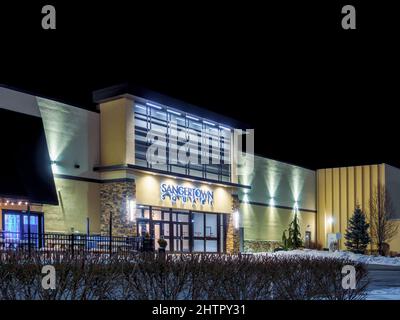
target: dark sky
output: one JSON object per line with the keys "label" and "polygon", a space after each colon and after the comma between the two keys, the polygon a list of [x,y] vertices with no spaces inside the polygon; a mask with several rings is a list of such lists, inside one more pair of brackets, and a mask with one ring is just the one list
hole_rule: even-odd
{"label": "dark sky", "polygon": [[[379,15],[376,5],[351,1],[357,8],[357,30],[345,31],[340,28],[342,4],[339,0],[326,5],[318,1],[294,1],[263,5],[258,2],[222,2],[217,6],[212,2],[149,2],[128,6],[119,1],[104,5],[92,3],[87,8],[78,2],[56,2],[57,16],[57,31],[45,31],[40,29],[41,3],[30,5],[17,5],[1,10],[2,34],[0,83],[6,84],[89,108],[94,108],[91,99],[91,91],[106,86],[128,81],[246,122],[256,129],[256,152],[265,156],[313,168],[380,162],[387,162],[400,166],[398,152],[398,120],[396,109],[398,105],[399,79],[398,20],[390,2],[381,1]],[[16,19],[12,12],[20,14],[21,20]]]}

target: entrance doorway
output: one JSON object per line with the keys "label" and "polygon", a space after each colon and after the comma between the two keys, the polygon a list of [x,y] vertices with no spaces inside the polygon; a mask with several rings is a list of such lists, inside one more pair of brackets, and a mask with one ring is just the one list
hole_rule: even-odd
{"label": "entrance doorway", "polygon": [[18,241],[26,239],[28,234],[30,233],[33,239],[37,242],[40,237],[39,236],[43,234],[44,230],[43,214],[36,212],[31,212],[29,215],[25,212],[21,211],[3,210],[3,217],[2,221],[4,238],[5,237],[12,240]]}
{"label": "entrance doorway", "polygon": [[144,236],[147,232],[155,241],[155,249],[158,250],[159,246],[157,241],[162,237],[167,243],[167,251],[174,252],[223,252],[225,247],[224,241],[225,233],[223,214],[188,211],[142,206],[138,206],[137,219],[137,229],[138,235]]}

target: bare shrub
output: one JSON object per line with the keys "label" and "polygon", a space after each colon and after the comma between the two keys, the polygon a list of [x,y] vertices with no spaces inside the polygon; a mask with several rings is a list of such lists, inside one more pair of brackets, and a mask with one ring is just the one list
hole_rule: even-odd
{"label": "bare shrub", "polygon": [[[134,254],[122,257],[111,257],[99,255],[73,256],[67,253],[57,253],[49,257],[38,254],[31,256],[13,252],[0,255],[0,300],[90,300],[128,299],[155,300],[182,300],[186,299],[197,300],[267,300],[271,299],[294,300],[327,299],[337,300],[346,299],[363,299],[367,283],[366,279],[367,273],[363,265],[356,264],[358,287],[354,290],[346,290],[342,288],[342,267],[353,262],[337,259],[271,255],[251,255],[173,254],[159,255],[151,253]],[[42,266],[52,264],[56,270],[56,290],[43,290],[41,284],[42,276],[41,272]]]}
{"label": "bare shrub", "polygon": [[389,252],[388,243],[395,237],[398,232],[398,226],[395,220],[396,213],[389,193],[383,185],[379,185],[374,190],[370,200],[370,228],[372,241],[377,247],[379,255],[387,256]]}

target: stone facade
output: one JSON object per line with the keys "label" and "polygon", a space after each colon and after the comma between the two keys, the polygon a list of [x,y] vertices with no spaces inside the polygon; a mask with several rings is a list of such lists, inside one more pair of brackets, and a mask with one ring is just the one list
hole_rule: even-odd
{"label": "stone facade", "polygon": [[[234,219],[233,214],[228,215],[227,231],[226,242],[226,249],[227,253],[233,254],[237,254],[240,250],[240,239],[239,230],[234,228]],[[239,199],[237,195],[232,195],[232,212],[238,211],[240,206],[240,204]]]}
{"label": "stone facade", "polygon": [[127,205],[127,201],[131,200],[135,200],[136,191],[135,182],[131,180],[125,180],[127,181],[104,183],[102,184],[100,189],[101,217],[101,235],[109,235],[110,221],[110,215],[112,215],[112,236],[136,236],[136,223],[129,221]]}

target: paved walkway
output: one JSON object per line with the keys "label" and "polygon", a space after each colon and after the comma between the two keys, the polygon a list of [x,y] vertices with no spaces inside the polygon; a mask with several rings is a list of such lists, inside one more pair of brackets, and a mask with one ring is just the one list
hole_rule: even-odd
{"label": "paved walkway", "polygon": [[374,290],[386,288],[391,287],[395,287],[400,288],[400,267],[391,266],[373,265],[367,265],[368,270],[369,274],[370,283],[367,290]]}
{"label": "paved walkway", "polygon": [[393,266],[371,265],[367,265],[369,275],[368,298],[366,299],[375,300],[400,300],[400,267]]}

